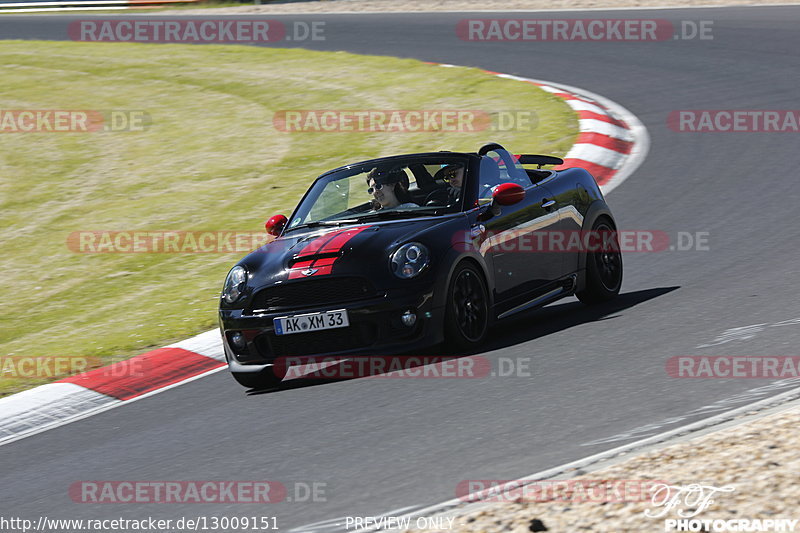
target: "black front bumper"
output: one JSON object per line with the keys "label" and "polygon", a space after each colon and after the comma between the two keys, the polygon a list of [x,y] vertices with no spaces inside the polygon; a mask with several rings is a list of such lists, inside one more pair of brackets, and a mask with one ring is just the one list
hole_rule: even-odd
{"label": "black front bumper", "polygon": [[[220,309],[220,324],[226,356],[231,372],[259,372],[273,365],[278,357],[314,355],[361,355],[403,353],[432,346],[443,341],[444,306],[435,307],[432,287],[421,290],[390,290],[371,298],[338,305],[295,309],[248,315],[241,309]],[[334,310],[347,309],[350,325],[346,327],[307,333],[276,335],[273,323],[274,318],[300,314]],[[234,350],[228,336],[235,331],[242,332],[247,340],[247,347],[242,350]],[[412,310],[417,316],[417,322],[411,327],[402,324],[400,317],[406,310]]]}

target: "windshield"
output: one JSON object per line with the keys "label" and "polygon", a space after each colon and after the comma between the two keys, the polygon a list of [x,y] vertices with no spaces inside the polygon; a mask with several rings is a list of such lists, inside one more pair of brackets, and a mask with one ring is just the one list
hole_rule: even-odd
{"label": "windshield", "polygon": [[465,155],[443,155],[412,156],[387,159],[376,162],[353,165],[324,176],[316,181],[295,212],[288,226],[288,230],[311,225],[332,225],[363,220],[409,218],[444,214],[460,211],[463,197],[461,193],[467,174],[469,160]]}

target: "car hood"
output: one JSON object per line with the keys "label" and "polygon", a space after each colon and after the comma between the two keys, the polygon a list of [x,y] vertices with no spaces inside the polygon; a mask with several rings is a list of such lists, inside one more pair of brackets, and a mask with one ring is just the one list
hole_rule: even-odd
{"label": "car hood", "polygon": [[289,280],[315,278],[337,274],[363,274],[375,278],[384,274],[389,275],[388,265],[389,257],[393,250],[405,243],[416,239],[430,247],[433,259],[441,246],[448,247],[450,242],[438,244],[443,235],[449,235],[451,225],[453,233],[461,223],[461,216],[428,217],[405,220],[384,221],[327,228],[291,232],[265,245],[246,256],[239,264],[245,266],[250,273],[249,285],[255,288]]}

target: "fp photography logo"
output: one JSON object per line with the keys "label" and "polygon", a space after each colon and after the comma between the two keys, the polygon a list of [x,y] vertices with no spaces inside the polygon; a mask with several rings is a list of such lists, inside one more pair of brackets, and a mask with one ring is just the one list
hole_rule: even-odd
{"label": "fp photography logo", "polygon": [[665,518],[663,531],[724,532],[794,531],[799,520],[778,518],[763,519],[746,517],[731,519],[707,518],[699,516],[705,511],[710,510],[717,499],[736,490],[736,486],[728,485],[720,487],[698,483],[694,483],[685,486],[662,484],[654,486],[650,503],[654,509],[646,509],[643,514],[650,518],[661,518],[671,515],[678,518]]}

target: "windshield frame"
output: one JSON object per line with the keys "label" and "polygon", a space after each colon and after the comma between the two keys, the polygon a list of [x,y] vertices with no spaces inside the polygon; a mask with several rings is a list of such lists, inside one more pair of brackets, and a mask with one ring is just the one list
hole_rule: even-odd
{"label": "windshield frame", "polygon": [[[419,207],[387,210],[386,213],[405,213],[409,219],[417,218],[413,213],[419,213],[418,217],[428,217],[463,212],[471,189],[470,185],[477,170],[478,157],[474,154],[442,151],[437,152],[400,155],[364,161],[343,166],[326,172],[316,178],[296,206],[291,215],[283,233],[310,227],[325,226],[333,226],[358,223],[359,216],[354,213],[347,213],[351,208],[339,213],[342,224],[337,224],[337,218],[325,218],[300,222],[292,227],[292,222],[299,218],[303,219],[307,217],[329,183],[344,179],[350,179],[355,175],[365,173],[376,167],[401,166],[407,169],[410,164],[433,165],[460,163],[465,167],[465,173],[459,202],[449,206],[428,206],[420,205]],[[359,214],[363,216],[379,215],[380,211],[369,210]],[[402,216],[391,214],[385,220],[402,220]]]}

